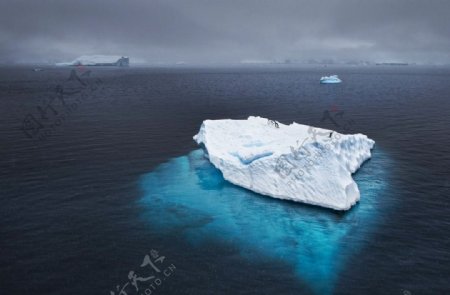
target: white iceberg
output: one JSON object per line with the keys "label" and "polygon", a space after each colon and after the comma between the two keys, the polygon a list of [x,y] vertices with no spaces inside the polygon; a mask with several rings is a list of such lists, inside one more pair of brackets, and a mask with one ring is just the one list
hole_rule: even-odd
{"label": "white iceberg", "polygon": [[330,75],[332,76],[327,76],[321,77],[320,82],[322,84],[333,84],[340,83],[343,81],[337,76],[339,75]]}
{"label": "white iceberg", "polygon": [[57,66],[129,66],[129,58],[125,56],[107,55],[84,55],[77,58],[71,62],[56,63]]}
{"label": "white iceberg", "polygon": [[362,134],[346,135],[330,130],[294,123],[286,125],[263,118],[250,116],[247,120],[205,120],[201,126],[199,133],[194,136],[194,140],[205,148],[210,162],[222,172],[224,178],[234,184],[267,196],[311,204],[338,210],[347,210],[359,200],[360,196],[359,189],[352,176],[365,160],[369,159],[375,142]]}

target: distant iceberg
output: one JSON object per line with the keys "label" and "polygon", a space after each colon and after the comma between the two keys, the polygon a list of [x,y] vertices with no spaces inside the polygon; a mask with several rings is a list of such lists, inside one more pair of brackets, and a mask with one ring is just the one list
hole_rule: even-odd
{"label": "distant iceberg", "polygon": [[56,63],[57,66],[129,66],[129,57],[124,56],[106,55],[84,55],[77,58],[71,62]]}
{"label": "distant iceberg", "polygon": [[332,76],[327,76],[321,77],[320,82],[322,84],[333,84],[340,83],[343,81],[336,75],[330,75]]}
{"label": "distant iceberg", "polygon": [[371,157],[371,151],[375,142],[362,134],[346,135],[333,131],[294,123],[286,125],[260,117],[250,117],[246,120],[205,120],[201,126],[199,133],[194,136],[194,140],[205,148],[210,162],[223,173],[224,178],[234,184],[261,194],[281,199],[291,200],[338,210],[348,210],[360,199],[359,188],[351,176],[365,161]]}

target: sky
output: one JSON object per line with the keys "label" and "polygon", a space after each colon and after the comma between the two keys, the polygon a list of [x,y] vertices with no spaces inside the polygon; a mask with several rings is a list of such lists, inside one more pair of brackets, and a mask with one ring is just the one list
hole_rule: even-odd
{"label": "sky", "polygon": [[397,62],[450,64],[450,0],[240,0],[34,0],[0,0],[0,63],[38,63],[70,61],[81,55],[98,54],[125,55],[130,57],[130,62],[143,63],[233,63],[243,61],[283,61],[287,59],[297,61],[328,60],[337,62],[363,60],[374,62]]}

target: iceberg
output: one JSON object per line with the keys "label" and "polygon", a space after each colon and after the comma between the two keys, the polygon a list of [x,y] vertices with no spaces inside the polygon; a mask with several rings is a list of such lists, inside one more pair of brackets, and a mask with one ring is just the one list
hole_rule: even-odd
{"label": "iceberg", "polygon": [[129,66],[129,58],[124,56],[106,55],[84,55],[77,58],[71,62],[56,63],[57,66]]}
{"label": "iceberg", "polygon": [[230,119],[216,120],[205,120],[202,124],[198,133],[192,138],[205,149],[205,153],[211,163],[222,172],[223,176],[227,181],[260,194],[275,198],[289,200],[339,210],[349,210],[360,198],[360,192],[352,176],[371,155],[371,150],[376,143],[363,134],[342,134],[335,131],[294,123],[287,125],[261,117],[250,116],[247,120],[234,120]]}
{"label": "iceberg", "polygon": [[320,82],[322,84],[333,84],[340,83],[343,81],[336,75],[330,75],[332,76],[327,76],[321,77]]}

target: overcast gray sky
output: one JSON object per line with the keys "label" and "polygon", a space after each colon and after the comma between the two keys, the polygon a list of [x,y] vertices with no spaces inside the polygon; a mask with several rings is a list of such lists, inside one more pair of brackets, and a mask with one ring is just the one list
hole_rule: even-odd
{"label": "overcast gray sky", "polygon": [[242,60],[276,60],[293,59],[301,60],[316,59],[390,61],[450,63],[450,0],[240,0],[30,0],[0,0],[0,62],[50,62],[72,60],[79,55],[90,54],[130,55],[131,60],[154,63],[183,61],[197,63],[222,62],[238,62]]}

